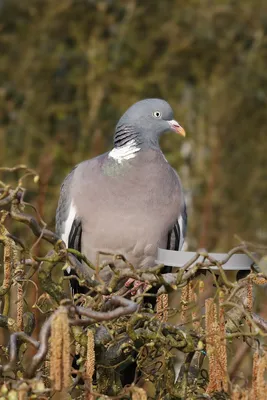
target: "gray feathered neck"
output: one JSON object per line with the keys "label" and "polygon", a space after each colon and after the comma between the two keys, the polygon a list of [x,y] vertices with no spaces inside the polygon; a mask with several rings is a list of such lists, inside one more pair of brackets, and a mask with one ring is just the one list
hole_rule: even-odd
{"label": "gray feathered neck", "polygon": [[116,125],[116,129],[114,137],[114,147],[117,148],[124,146],[130,143],[134,143],[139,146],[142,146],[143,142],[141,133],[133,126],[129,125],[121,124]]}

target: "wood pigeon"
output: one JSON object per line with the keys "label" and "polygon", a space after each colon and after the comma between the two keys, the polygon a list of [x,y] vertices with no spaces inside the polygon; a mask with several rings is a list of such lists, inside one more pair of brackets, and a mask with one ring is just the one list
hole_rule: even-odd
{"label": "wood pigeon", "polygon": [[[148,267],[154,266],[158,247],[174,250],[180,250],[184,241],[187,221],[186,208],[183,192],[179,176],[166,160],[159,146],[159,139],[162,134],[168,131],[173,131],[185,137],[185,131],[174,118],[173,111],[169,104],[165,101],[160,99],[145,99],[134,104],[123,114],[116,126],[114,137],[114,147],[111,151],[77,165],[65,179],[62,185],[56,216],[56,231],[65,243],[67,247],[79,250],[94,264],[98,261],[113,261],[112,256],[105,255],[101,257],[101,252],[115,254],[122,254],[135,268],[144,270]],[[111,270],[107,267],[102,272],[101,278],[107,283],[111,276]],[[117,268],[125,268],[125,263],[118,260]]]}

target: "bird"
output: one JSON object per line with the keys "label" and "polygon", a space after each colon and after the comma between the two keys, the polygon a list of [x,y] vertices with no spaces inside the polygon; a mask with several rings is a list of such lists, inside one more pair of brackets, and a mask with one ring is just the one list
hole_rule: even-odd
{"label": "bird", "polygon": [[[56,215],[56,232],[68,248],[77,250],[85,255],[94,265],[103,257],[105,262],[114,260],[113,254],[121,254],[135,269],[144,271],[155,264],[158,247],[173,250],[181,250],[185,238],[187,223],[187,216],[185,198],[180,178],[177,173],[167,161],[160,147],[159,140],[163,133],[173,131],[184,137],[186,132],[175,119],[171,106],[163,99],[152,98],[138,101],[125,111],[115,127],[114,138],[114,146],[110,151],[76,165],[62,183]],[[113,273],[108,266],[101,271],[101,277],[107,284]],[[116,268],[125,268],[125,263],[118,259]]]}

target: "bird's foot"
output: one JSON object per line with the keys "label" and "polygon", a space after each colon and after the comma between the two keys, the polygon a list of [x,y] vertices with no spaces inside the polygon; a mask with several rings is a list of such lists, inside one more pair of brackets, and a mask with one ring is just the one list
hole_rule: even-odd
{"label": "bird's foot", "polygon": [[127,288],[131,288],[129,287],[133,286],[131,290],[130,289],[130,294],[133,296],[137,294],[138,290],[139,292],[141,288],[143,293],[148,285],[148,283],[146,282],[137,280],[133,278],[130,278],[126,281],[125,286]]}

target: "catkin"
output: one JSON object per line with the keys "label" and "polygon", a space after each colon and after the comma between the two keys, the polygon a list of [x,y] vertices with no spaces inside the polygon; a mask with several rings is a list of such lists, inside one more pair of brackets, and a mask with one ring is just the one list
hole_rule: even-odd
{"label": "catkin", "polygon": [[195,300],[194,296],[193,287],[193,282],[191,281],[190,280],[186,286],[182,288],[181,297],[181,322],[184,323],[186,322],[186,314],[188,310],[188,305],[191,303]]}
{"label": "catkin", "polygon": [[51,344],[50,367],[50,377],[54,384],[54,390],[60,391],[65,388],[68,388],[70,384],[70,375],[71,371],[70,358],[70,336],[68,318],[68,313],[65,307],[59,307],[58,311],[55,314],[52,319],[51,326]]}
{"label": "catkin", "polygon": [[92,382],[95,369],[95,360],[94,339],[94,335],[92,330],[88,330],[87,333],[87,355],[85,369],[87,384],[88,389],[86,395],[86,400],[91,400],[95,397],[92,394]]}
{"label": "catkin", "polygon": [[4,271],[3,286],[2,284],[3,289],[8,289],[10,285],[11,278],[12,260],[12,244],[10,240],[8,240],[5,242],[4,251]]}
{"label": "catkin", "polygon": [[227,392],[228,388],[227,363],[227,355],[226,340],[225,323],[225,319],[224,310],[222,306],[222,304],[224,300],[224,295],[223,291],[220,291],[219,296],[219,344],[218,359],[219,365],[221,372],[222,387],[225,392]]}
{"label": "catkin", "polygon": [[23,292],[23,288],[21,283],[17,283],[17,308],[16,312],[17,316],[17,325],[19,330],[22,331],[23,329]]}
{"label": "catkin", "polygon": [[204,282],[201,280],[197,283],[198,293],[196,292],[193,293],[193,298],[196,308],[197,309],[192,312],[193,325],[194,329],[198,332],[201,327],[201,310],[199,306],[198,305],[200,296],[203,294],[204,288]]}
{"label": "catkin", "polygon": [[157,318],[161,320],[162,322],[166,322],[168,318],[168,294],[166,293],[162,293],[164,294],[160,294],[157,298],[156,308]]}
{"label": "catkin", "polygon": [[182,288],[181,295],[181,300],[180,298],[181,306],[181,322],[184,323],[185,323],[187,306],[188,298],[188,284]]}
{"label": "catkin", "polygon": [[43,370],[44,382],[45,386],[49,387],[50,385],[50,373],[49,375],[50,368],[51,352],[50,339],[49,341],[48,348],[45,361],[43,366]]}
{"label": "catkin", "polygon": [[257,380],[259,364],[259,353],[260,352],[256,351],[253,356],[253,361],[252,378],[252,393],[251,400],[257,400]]}
{"label": "catkin", "polygon": [[217,327],[217,317],[216,306],[213,299],[210,298],[206,300],[205,305],[206,313],[205,326],[207,339],[207,343],[206,347],[209,360],[209,384],[207,388],[207,393],[213,393],[217,388],[217,376],[215,350],[215,338]]}
{"label": "catkin", "polygon": [[259,351],[258,351],[254,353],[253,360],[252,382],[252,387],[250,399],[253,400],[265,400],[266,398],[267,386],[264,377],[267,366],[267,353],[264,352],[263,356],[259,356]]}
{"label": "catkin", "polygon": [[252,282],[257,285],[266,285],[267,283],[267,278],[263,277],[255,276],[252,278]]}
{"label": "catkin", "polygon": [[[247,289],[247,306],[246,306],[249,313],[253,312],[252,311],[253,303],[253,284],[251,279],[248,280]],[[247,321],[251,329],[252,326],[250,321]]]}
{"label": "catkin", "polygon": [[4,294],[6,290],[10,287],[11,281],[12,270],[13,256],[13,244],[12,240],[8,237],[9,232],[7,230],[4,225],[5,218],[7,217],[7,211],[2,211],[0,221],[0,234],[4,239],[4,246],[3,263],[4,265],[3,283],[1,288]]}
{"label": "catkin", "polygon": [[216,305],[212,298],[206,300],[205,304],[206,310],[205,326],[207,339],[207,352],[209,359],[209,384],[207,388],[207,393],[211,393],[215,391],[219,391],[224,390],[226,393],[228,388],[227,371],[227,355],[226,351],[225,328],[224,313],[221,305],[223,301],[223,291],[220,294],[220,299],[219,318],[218,315]]}
{"label": "catkin", "polygon": [[[199,315],[198,314],[197,309],[194,309],[192,313],[192,319],[194,322],[193,321],[193,326],[197,331],[200,327],[200,319],[198,319]],[[198,296],[197,293],[194,293],[193,295],[195,304],[197,304],[198,300]]]}
{"label": "catkin", "polygon": [[266,368],[266,354],[265,354],[261,357],[259,357],[258,363],[258,367],[256,383],[257,389],[257,399],[260,400],[265,400],[266,398],[266,386],[265,382],[264,375]]}

